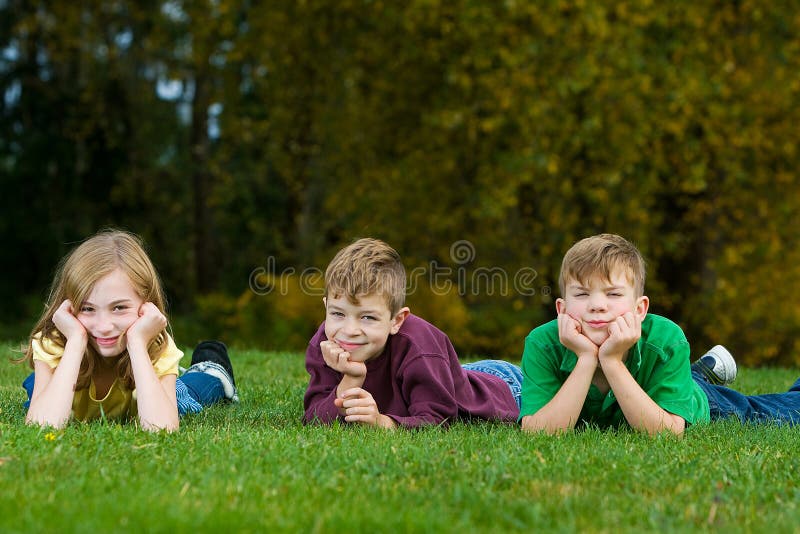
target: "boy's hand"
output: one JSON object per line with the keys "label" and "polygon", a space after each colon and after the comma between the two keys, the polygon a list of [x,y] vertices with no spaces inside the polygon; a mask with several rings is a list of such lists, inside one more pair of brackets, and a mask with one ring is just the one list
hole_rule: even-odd
{"label": "boy's hand", "polygon": [[138,342],[146,346],[167,326],[167,320],[163,313],[151,302],[144,302],[138,311],[139,317],[127,330],[127,344],[129,348],[132,343]]}
{"label": "boy's hand", "polygon": [[560,313],[558,317],[559,340],[564,346],[575,353],[579,356],[590,354],[597,357],[598,353],[598,346],[583,333],[581,327],[580,322],[575,319],[566,313]]}
{"label": "boy's hand", "polygon": [[72,303],[70,300],[64,300],[55,312],[52,319],[56,327],[66,340],[75,339],[82,339],[85,343],[89,337],[83,325],[74,314]]}
{"label": "boy's hand", "polygon": [[335,405],[344,411],[345,421],[350,422],[355,422],[367,425],[385,428],[394,428],[396,425],[394,421],[387,416],[380,413],[373,397],[369,392],[361,388],[352,388],[345,391],[341,397],[334,400]]}
{"label": "boy's hand", "polygon": [[350,353],[344,350],[334,341],[328,340],[321,342],[320,346],[325,363],[333,369],[345,375],[355,378],[361,378],[366,376],[367,372],[365,363],[350,360]]}
{"label": "boy's hand", "polygon": [[641,319],[632,312],[628,312],[618,317],[609,325],[609,336],[604,343],[600,346],[598,355],[601,360],[605,359],[614,360],[622,360],[627,352],[641,337]]}

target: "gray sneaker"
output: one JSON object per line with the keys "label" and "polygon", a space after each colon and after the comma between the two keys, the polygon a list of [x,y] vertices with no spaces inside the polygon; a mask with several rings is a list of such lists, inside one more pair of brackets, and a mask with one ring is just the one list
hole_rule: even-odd
{"label": "gray sneaker", "polygon": [[734,358],[726,348],[721,345],[716,345],[698,360],[691,365],[692,370],[699,372],[706,378],[709,383],[721,385],[727,385],[733,382],[737,375],[737,367]]}

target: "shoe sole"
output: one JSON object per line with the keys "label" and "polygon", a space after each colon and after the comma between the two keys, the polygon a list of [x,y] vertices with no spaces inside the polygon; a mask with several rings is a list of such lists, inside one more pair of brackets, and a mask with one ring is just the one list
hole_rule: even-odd
{"label": "shoe sole", "polygon": [[716,345],[709,350],[708,353],[714,356],[716,360],[721,366],[721,372],[714,371],[722,380],[722,384],[724,385],[732,383],[735,379],[737,375],[737,366],[733,357],[729,351],[723,345]]}

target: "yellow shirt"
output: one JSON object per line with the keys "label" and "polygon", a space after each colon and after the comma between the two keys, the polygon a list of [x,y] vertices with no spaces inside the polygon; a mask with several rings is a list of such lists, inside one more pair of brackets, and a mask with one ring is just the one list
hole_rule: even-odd
{"label": "yellow shirt", "polygon": [[[95,383],[91,380],[88,388],[75,391],[72,406],[72,415],[76,420],[87,421],[105,416],[106,419],[123,419],[135,416],[138,412],[136,400],[136,389],[128,390],[117,377],[104,398],[97,399]],[[182,351],[177,348],[171,336],[167,335],[167,347],[153,365],[156,374],[159,379],[168,374],[178,375],[179,367],[179,362],[183,355]],[[44,362],[52,369],[56,368],[63,354],[63,349],[47,337],[43,341],[38,333],[32,340],[33,359]]]}

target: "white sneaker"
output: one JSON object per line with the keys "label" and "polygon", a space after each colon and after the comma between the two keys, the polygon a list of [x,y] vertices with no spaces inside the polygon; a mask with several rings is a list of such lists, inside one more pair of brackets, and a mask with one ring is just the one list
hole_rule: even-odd
{"label": "white sneaker", "polygon": [[701,373],[711,384],[726,385],[732,383],[735,379],[737,375],[737,367],[734,358],[726,348],[721,345],[716,345],[698,360],[691,365],[692,369]]}

